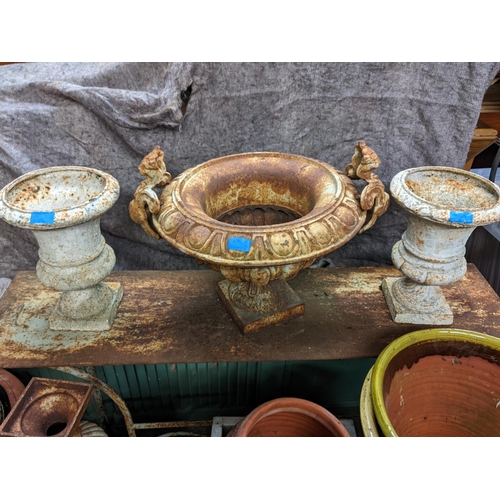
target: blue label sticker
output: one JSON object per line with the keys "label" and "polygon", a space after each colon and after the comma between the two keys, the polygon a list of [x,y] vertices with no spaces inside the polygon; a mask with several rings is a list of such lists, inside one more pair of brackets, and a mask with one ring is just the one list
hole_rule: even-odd
{"label": "blue label sticker", "polygon": [[249,253],[251,246],[252,240],[249,239],[236,237],[233,237],[228,239],[228,250],[235,250]]}
{"label": "blue label sticker", "polygon": [[460,223],[469,224],[473,223],[473,214],[470,212],[466,212],[450,211],[449,221],[452,222]]}
{"label": "blue label sticker", "polygon": [[55,217],[55,213],[53,212],[32,212],[30,218],[30,223],[33,224],[53,224],[54,222]]}

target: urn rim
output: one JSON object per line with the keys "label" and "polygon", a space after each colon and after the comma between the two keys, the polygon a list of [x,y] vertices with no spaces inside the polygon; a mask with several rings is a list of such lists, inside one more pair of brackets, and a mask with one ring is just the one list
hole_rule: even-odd
{"label": "urn rim", "polygon": [[[162,206],[159,214],[152,217],[154,226],[163,239],[186,253],[206,262],[219,265],[243,267],[258,267],[296,263],[317,258],[343,245],[358,233],[366,218],[366,212],[362,211],[356,199],[359,194],[356,187],[346,175],[324,162],[298,155],[274,152],[247,152],[215,158],[184,171],[165,188],[161,197]],[[286,222],[268,225],[234,225],[217,219],[222,213],[218,213],[215,207],[217,201],[207,199],[211,189],[218,193],[224,191],[224,182],[229,182],[233,174],[249,180],[249,174],[244,169],[258,168],[258,163],[275,162],[276,171],[264,170],[270,185],[278,173],[288,175],[283,184],[303,182],[302,186],[307,192],[302,199],[300,209],[295,210],[300,218]],[[229,239],[249,240],[250,250],[246,252],[228,250]],[[217,189],[209,179],[210,173],[215,173],[220,179]],[[325,189],[323,194],[317,186],[305,184],[313,178]],[[318,201],[309,210],[304,208],[308,201],[307,196]],[[200,188],[204,176],[209,187],[203,194]],[[291,249],[288,254],[279,247],[285,242]],[[341,237],[334,238],[335,227],[343,233]],[[344,224],[339,214],[343,213],[350,224]],[[288,209],[296,209],[290,204]],[[260,182],[256,176],[254,182]]]}
{"label": "urn rim", "polygon": [[[500,188],[496,184],[477,174],[465,170],[443,166],[423,166],[404,170],[395,175],[391,181],[390,188],[393,198],[405,209],[421,218],[456,227],[467,227],[491,224],[500,220]],[[417,184],[417,175],[434,174],[441,177],[437,190],[425,189],[433,186],[427,185],[416,189]],[[446,192],[447,185],[443,181],[448,181],[454,188],[461,186],[461,192],[453,191]],[[459,201],[454,205],[446,199],[447,194]],[[413,182],[412,177],[416,178]]]}
{"label": "urn rim", "polygon": [[[35,170],[27,173],[15,179],[0,190],[0,218],[12,225],[33,230],[48,230],[62,228],[80,224],[93,220],[101,216],[113,206],[118,199],[120,192],[119,182],[111,175],[95,168],[79,166],[54,166]],[[51,201],[47,195],[54,186],[59,196],[58,202]],[[67,185],[53,186],[52,182],[61,182]],[[70,197],[75,197],[76,202],[71,201]],[[67,187],[67,194],[61,193]]]}

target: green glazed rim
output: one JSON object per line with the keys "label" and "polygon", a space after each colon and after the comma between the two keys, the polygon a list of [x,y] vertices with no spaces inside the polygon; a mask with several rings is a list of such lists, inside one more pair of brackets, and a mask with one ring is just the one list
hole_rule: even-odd
{"label": "green glazed rim", "polygon": [[398,437],[397,431],[393,428],[384,404],[383,385],[384,375],[389,364],[393,358],[408,347],[418,344],[432,343],[438,341],[450,341],[474,343],[495,350],[500,354],[500,339],[489,335],[473,331],[449,328],[430,329],[420,330],[403,335],[389,344],[381,353],[378,357],[373,367],[371,383],[371,393],[373,408],[379,428],[386,437]]}

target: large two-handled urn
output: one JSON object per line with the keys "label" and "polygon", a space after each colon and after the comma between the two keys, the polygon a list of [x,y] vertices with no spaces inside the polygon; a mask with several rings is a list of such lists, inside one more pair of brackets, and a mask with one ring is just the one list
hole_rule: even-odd
{"label": "large two-handled urn", "polygon": [[[216,284],[218,294],[243,333],[253,332],[263,327],[281,322],[304,313],[304,302],[286,282],[311,265],[314,260],[331,252],[372,226],[377,218],[387,210],[390,198],[374,171],[381,163],[375,152],[361,142],[356,146],[352,162],[346,168],[347,175],[321,161],[289,154],[266,152],[236,154],[211,160],[187,170],[173,180],[166,170],[163,153],[158,146],[142,160],[138,171],[147,178],[138,187],[129,208],[131,217],[151,236],[161,238],[211,268],[221,272],[225,279]],[[361,195],[351,179],[363,179],[368,183]],[[165,187],[158,199],[154,187]]]}

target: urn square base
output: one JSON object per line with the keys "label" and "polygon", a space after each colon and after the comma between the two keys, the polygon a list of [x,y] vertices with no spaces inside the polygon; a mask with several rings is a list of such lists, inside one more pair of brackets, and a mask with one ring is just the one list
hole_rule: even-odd
{"label": "urn square base", "polygon": [[[406,294],[404,304],[393,292],[393,288],[396,282],[403,278],[385,278],[382,282],[382,289],[391,315],[394,322],[399,323],[405,323],[423,325],[451,325],[453,322],[453,314],[440,288],[436,286],[427,286],[428,292],[425,304],[419,302],[418,297],[412,297],[411,294]],[[430,302],[433,306],[428,306]]]}
{"label": "urn square base", "polygon": [[216,290],[223,303],[242,333],[251,333],[267,326],[278,324],[284,321],[304,314],[305,306],[303,301],[284,280],[274,280],[274,288],[279,287],[279,293],[281,297],[283,305],[278,310],[265,313],[252,312],[238,307],[231,299],[229,293],[229,288],[232,283],[230,280],[224,280],[217,283]]}
{"label": "urn square base", "polygon": [[123,290],[120,283],[106,283],[112,292],[112,297],[108,307],[98,314],[89,318],[81,319],[73,319],[62,315],[58,310],[57,303],[49,318],[49,326],[51,330],[64,331],[103,331],[110,330],[117,313],[119,305],[123,296]]}

